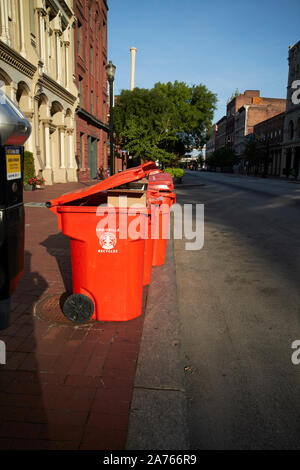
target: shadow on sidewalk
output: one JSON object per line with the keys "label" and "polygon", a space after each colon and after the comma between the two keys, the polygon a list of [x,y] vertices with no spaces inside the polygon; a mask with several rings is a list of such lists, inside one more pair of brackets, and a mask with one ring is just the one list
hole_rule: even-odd
{"label": "shadow on sidewalk", "polygon": [[52,256],[56,258],[57,264],[59,268],[62,279],[63,280],[66,292],[72,292],[72,267],[71,263],[70,242],[69,238],[60,233],[54,235],[50,235],[47,239],[40,243],[40,244],[46,248],[48,253]]}
{"label": "shadow on sidewalk", "polygon": [[0,449],[14,450],[21,449],[48,449],[50,442],[48,438],[48,421],[44,400],[48,398],[43,395],[47,391],[41,380],[41,370],[48,365],[39,356],[40,338],[50,326],[36,321],[33,315],[34,305],[42,296],[48,286],[47,282],[37,271],[31,271],[32,253],[25,250],[25,263],[23,275],[12,297],[11,304],[10,324],[9,328],[0,331],[0,338],[6,345],[6,365],[0,365]]}

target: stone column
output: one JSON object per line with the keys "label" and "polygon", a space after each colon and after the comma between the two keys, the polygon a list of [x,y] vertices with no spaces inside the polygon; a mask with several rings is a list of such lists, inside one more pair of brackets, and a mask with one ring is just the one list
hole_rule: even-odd
{"label": "stone column", "polygon": [[46,12],[42,9],[40,9],[38,10],[39,18],[39,28],[40,48],[40,58],[43,63],[43,70],[44,72],[45,64],[45,37],[44,16]]}
{"label": "stone column", "polygon": [[45,169],[49,170],[50,168],[51,170],[51,161],[50,142],[50,135],[49,124],[50,124],[48,120],[44,120],[43,125],[44,123],[44,132],[45,152]]}
{"label": "stone column", "polygon": [[278,152],[278,156],[277,171],[276,175],[280,177],[281,176],[282,160],[282,148],[281,146]]}
{"label": "stone column", "polygon": [[58,32],[56,32],[56,39],[57,61],[57,65],[56,63],[57,69],[57,81],[60,85],[61,83],[61,53],[60,36]]}
{"label": "stone column", "polygon": [[73,153],[73,129],[71,129],[68,131],[69,143],[69,168],[72,169],[74,168]]}
{"label": "stone column", "polygon": [[74,129],[70,127],[67,131],[68,137],[68,148],[69,162],[67,170],[67,175],[68,181],[77,181],[77,172],[75,166],[74,168],[74,163],[75,159],[73,141],[74,143]]}
{"label": "stone column", "polygon": [[39,97],[37,96],[35,96],[33,100],[33,104],[34,114],[33,118],[34,120],[34,128],[33,130],[35,134],[35,146],[39,148],[40,146],[39,126],[39,111],[38,107]]}
{"label": "stone column", "polygon": [[8,9],[7,0],[0,0],[1,12],[1,34],[0,39],[7,44],[9,44],[9,36],[8,17]]}
{"label": "stone column", "polygon": [[20,43],[21,48],[20,53],[23,57],[26,57],[25,43],[24,30],[24,17],[23,4],[23,0],[19,0],[20,21]]}
{"label": "stone column", "polygon": [[10,93],[11,91],[11,96],[10,96],[13,102],[17,104],[17,100],[16,98],[18,87],[17,83],[13,82],[11,84],[11,88]]}
{"label": "stone column", "polygon": [[283,147],[282,147],[281,164],[280,172],[279,175],[280,177],[284,177],[287,176],[283,173],[283,169],[286,168],[286,151],[287,149]]}
{"label": "stone column", "polygon": [[291,169],[294,168],[295,160],[295,147],[293,146],[291,150]]}
{"label": "stone column", "polygon": [[70,44],[69,37],[69,31],[66,29],[63,34],[63,41],[64,53],[65,69],[64,84],[65,88],[70,89],[69,78],[70,80],[69,65],[69,48]]}
{"label": "stone column", "polygon": [[33,141],[35,136],[34,134],[35,128],[34,130],[33,116],[34,118],[34,113],[33,111],[31,112],[26,112],[24,113],[31,125],[31,133],[25,145],[28,151],[34,153],[34,146]]}
{"label": "stone column", "polygon": [[61,183],[67,182],[67,172],[65,162],[65,131],[66,127],[63,125],[58,125],[57,128],[57,145],[58,145],[57,149],[59,157],[58,163],[58,167],[54,165],[53,168],[53,177],[55,182],[63,182]]}
{"label": "stone column", "polygon": [[50,120],[48,119],[42,119],[41,122],[43,127],[44,141],[44,152],[43,152],[45,156],[45,166],[43,172],[43,177],[45,178],[46,184],[51,185],[53,182],[53,174],[51,162],[51,157],[50,136]]}
{"label": "stone column", "polygon": [[60,126],[59,128],[60,142],[60,167],[61,169],[65,169],[65,128],[64,126]]}

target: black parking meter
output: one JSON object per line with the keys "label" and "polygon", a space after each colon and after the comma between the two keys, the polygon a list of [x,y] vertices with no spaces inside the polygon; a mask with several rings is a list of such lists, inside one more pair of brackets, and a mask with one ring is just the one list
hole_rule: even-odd
{"label": "black parking meter", "polygon": [[0,330],[9,327],[10,305],[10,299],[22,275],[24,268],[24,233],[25,221],[24,216],[23,191],[24,143],[30,135],[31,131],[31,126],[28,120],[15,104],[0,89]]}

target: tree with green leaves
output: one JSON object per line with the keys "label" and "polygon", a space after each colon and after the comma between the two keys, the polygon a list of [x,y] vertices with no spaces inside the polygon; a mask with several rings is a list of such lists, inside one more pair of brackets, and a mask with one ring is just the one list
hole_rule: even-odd
{"label": "tree with green leaves", "polygon": [[267,151],[263,150],[261,143],[259,142],[253,137],[248,139],[245,146],[242,157],[248,162],[248,168],[250,171],[254,170],[254,174],[257,175],[261,166],[263,167],[263,172],[266,173],[267,169],[270,159]]}
{"label": "tree with green leaves", "polygon": [[186,152],[188,148],[205,145],[207,135],[207,131],[211,125],[217,97],[203,85],[194,85],[190,87],[183,82],[156,83],[151,90],[138,88],[131,91],[123,90],[119,96],[114,111],[114,125],[116,135],[119,145],[136,159],[159,160],[164,165],[176,166],[179,160]]}
{"label": "tree with green leaves", "polygon": [[223,147],[216,150],[210,154],[206,161],[207,165],[214,169],[218,167],[219,167],[223,170],[224,169],[231,169],[235,163],[236,163],[237,159],[235,152],[231,149],[227,147]]}

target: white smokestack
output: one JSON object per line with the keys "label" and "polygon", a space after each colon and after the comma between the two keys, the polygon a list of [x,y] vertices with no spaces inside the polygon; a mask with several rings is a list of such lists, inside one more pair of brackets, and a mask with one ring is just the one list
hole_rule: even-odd
{"label": "white smokestack", "polygon": [[134,88],[135,69],[135,61],[136,49],[135,47],[131,47],[130,49],[131,55],[131,83],[130,90],[133,90]]}

